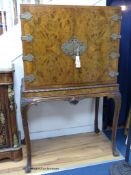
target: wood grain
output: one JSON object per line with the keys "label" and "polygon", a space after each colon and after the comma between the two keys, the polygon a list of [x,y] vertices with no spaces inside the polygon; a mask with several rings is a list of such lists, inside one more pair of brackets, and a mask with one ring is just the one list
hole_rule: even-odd
{"label": "wood grain", "polygon": [[0,72],[0,85],[12,84],[13,82],[13,74],[9,72],[10,73],[6,73],[2,72],[1,74]]}
{"label": "wood grain", "polygon": [[[29,21],[22,20],[22,35],[32,34],[33,38],[32,42],[27,42],[23,41],[23,55],[33,54],[34,58],[33,62],[24,61],[24,70],[25,76],[32,74],[36,77],[35,81],[31,83],[25,82],[26,89],[34,89],[52,87],[56,86],[61,87],[74,86],[81,85],[100,84],[106,84],[115,83],[118,77],[112,78],[109,75],[109,71],[118,71],[118,59],[111,60],[109,56],[111,52],[119,52],[119,40],[113,41],[111,39],[111,34],[115,33],[119,35],[120,22],[112,21],[112,16],[115,14],[120,14],[120,8],[116,7],[107,7],[69,6],[64,6],[28,5],[21,5],[21,13],[28,11],[33,15],[32,19]],[[81,68],[76,70],[74,61],[71,57],[64,54],[61,48],[62,44],[68,41],[74,35],[82,42],[86,44],[87,50],[80,56],[81,64]]]}
{"label": "wood grain", "polygon": [[[32,173],[28,173],[31,174],[43,172],[47,172],[47,167],[48,168],[59,168],[59,170],[66,169],[73,167],[79,167],[85,165],[85,166],[89,164],[94,164],[102,162],[114,160],[118,160],[122,158],[121,156],[115,158],[112,154],[110,141],[101,133],[99,134],[90,133],[86,133],[84,134],[80,134],[68,136],[64,136],[55,138],[51,138],[42,140],[32,141],[33,159],[33,167],[36,168],[45,168],[46,170],[32,170]],[[23,169],[25,165],[26,157],[25,146],[23,146],[24,158],[23,160],[19,162],[1,161],[0,164],[0,174],[3,175],[19,175],[24,175],[25,173]]]}
{"label": "wood grain", "polygon": [[116,85],[112,84],[108,86],[101,85],[99,86],[92,86],[84,87],[84,86],[80,88],[79,87],[76,89],[62,90],[56,89],[58,90],[48,89],[47,88],[47,92],[45,89],[41,90],[23,90],[21,96],[22,94],[22,98],[27,98],[34,97],[32,98],[39,97],[49,98],[50,99],[52,97],[59,97],[61,100],[63,97],[70,96],[76,96],[76,97],[80,95],[85,95],[86,98],[89,97],[91,98],[92,97],[106,96],[112,93],[120,91],[119,90],[119,85]]}

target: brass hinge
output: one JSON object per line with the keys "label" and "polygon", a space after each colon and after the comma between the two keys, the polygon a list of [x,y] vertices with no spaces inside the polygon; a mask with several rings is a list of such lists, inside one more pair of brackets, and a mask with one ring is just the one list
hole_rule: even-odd
{"label": "brass hinge", "polygon": [[111,57],[109,58],[116,59],[114,58],[119,58],[120,56],[120,54],[115,52],[111,52],[109,56]]}
{"label": "brass hinge", "polygon": [[24,41],[31,42],[33,39],[32,35],[28,35],[30,34],[23,36],[21,36],[21,40]]}
{"label": "brass hinge", "polygon": [[122,19],[122,15],[120,14],[116,14],[112,16],[112,20],[115,21],[123,20]]}
{"label": "brass hinge", "polygon": [[111,39],[114,40],[121,39],[121,35],[119,35],[114,33],[114,34],[111,35]]}
{"label": "brass hinge", "polygon": [[30,82],[30,83],[34,81],[35,79],[34,75],[32,74],[29,75],[24,77],[24,80]]}
{"label": "brass hinge", "polygon": [[110,77],[113,78],[117,77],[119,74],[119,73],[114,71],[110,71],[109,74]]}
{"label": "brass hinge", "polygon": [[22,57],[23,61],[31,61],[29,62],[33,61],[34,57],[32,54],[28,54],[28,55]]}
{"label": "brass hinge", "polygon": [[20,17],[22,19],[24,19],[28,21],[29,20],[32,18],[32,14],[29,12],[25,12],[21,14]]}

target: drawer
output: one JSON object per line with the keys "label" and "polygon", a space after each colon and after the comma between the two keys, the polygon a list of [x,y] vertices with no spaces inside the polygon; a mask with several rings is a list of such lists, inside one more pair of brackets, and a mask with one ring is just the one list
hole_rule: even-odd
{"label": "drawer", "polygon": [[0,84],[12,84],[13,82],[13,73],[11,72],[0,72]]}

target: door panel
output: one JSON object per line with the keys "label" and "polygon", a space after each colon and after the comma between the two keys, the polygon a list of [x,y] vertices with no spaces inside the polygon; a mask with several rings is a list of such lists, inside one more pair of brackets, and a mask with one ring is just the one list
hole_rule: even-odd
{"label": "door panel", "polygon": [[38,88],[45,87],[55,85],[70,84],[74,82],[74,75],[73,60],[69,58],[62,52],[61,47],[62,43],[67,40],[72,36],[73,32],[73,13],[72,9],[64,8],[52,8],[54,7],[46,8],[42,8],[42,6],[40,6],[36,8],[23,9],[23,11],[30,10],[33,16],[32,20],[28,22],[22,22],[22,27],[23,31],[22,35],[30,34],[33,36],[33,40],[29,43],[23,42],[23,49],[24,55],[33,54],[34,58],[33,62],[24,62],[25,75],[32,74],[35,76],[35,81],[31,83],[27,83],[27,87],[33,88],[31,87]]}
{"label": "door panel", "polygon": [[82,9],[76,8],[75,11],[75,25],[76,23],[75,30],[76,36],[87,45],[87,49],[85,53],[81,56],[81,70],[75,69],[75,82],[81,83],[89,83],[93,82],[100,83],[111,83],[116,82],[116,78],[112,78],[109,76],[109,72],[112,71],[117,71],[118,69],[117,64],[118,66],[118,59],[111,59],[109,56],[111,52],[118,52],[119,46],[119,40],[113,41],[111,39],[111,35],[114,33],[119,34],[119,28],[120,23],[115,21],[113,23],[112,18],[112,17],[115,13],[118,14],[121,12],[117,9],[110,8],[106,7],[99,7],[95,8],[91,7],[93,8],[81,8]]}

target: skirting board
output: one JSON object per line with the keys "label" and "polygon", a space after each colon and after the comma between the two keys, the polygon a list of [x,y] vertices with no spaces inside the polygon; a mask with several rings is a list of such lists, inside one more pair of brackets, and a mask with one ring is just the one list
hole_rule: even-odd
{"label": "skirting board", "polygon": [[32,140],[34,140],[41,139],[54,137],[68,135],[77,134],[81,133],[92,132],[94,131],[94,125],[87,125],[78,127],[67,128],[54,130],[44,131],[34,132],[30,132],[31,141]]}

